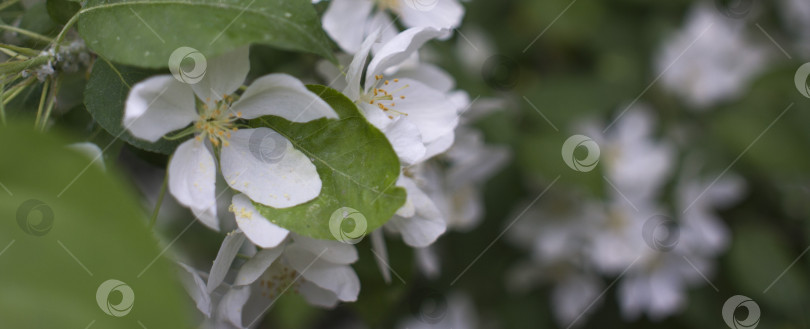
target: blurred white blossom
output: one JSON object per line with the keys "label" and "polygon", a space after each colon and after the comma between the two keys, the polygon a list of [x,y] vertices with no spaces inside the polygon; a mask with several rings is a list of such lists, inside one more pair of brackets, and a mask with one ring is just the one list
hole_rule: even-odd
{"label": "blurred white blossom", "polygon": [[747,35],[745,21],[732,19],[724,16],[715,8],[708,4],[702,3],[695,6],[687,16],[684,26],[665,41],[654,60],[656,70],[661,76],[661,84],[678,96],[684,98],[687,103],[697,109],[705,109],[724,101],[732,100],[740,96],[748,87],[751,80],[764,69],[769,56],[770,49],[763,45],[751,41]]}

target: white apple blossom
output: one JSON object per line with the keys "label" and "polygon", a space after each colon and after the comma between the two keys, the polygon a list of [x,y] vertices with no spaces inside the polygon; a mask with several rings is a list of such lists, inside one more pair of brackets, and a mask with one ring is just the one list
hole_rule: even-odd
{"label": "white apple blossom", "polygon": [[396,327],[402,329],[461,329],[459,328],[472,329],[486,327],[482,322],[481,318],[479,317],[472,299],[467,294],[459,292],[453,292],[446,299],[441,297],[437,300],[431,300],[428,305],[422,305],[418,313],[411,317],[405,319]]}
{"label": "white apple blossom", "polygon": [[784,17],[786,26],[795,26],[794,32],[795,34],[795,47],[798,48],[804,58],[810,58],[810,30],[810,2],[799,0],[783,0],[779,2],[782,16]]}
{"label": "white apple blossom", "polygon": [[721,102],[734,99],[743,93],[752,79],[764,68],[769,56],[770,49],[765,46],[751,42],[745,35],[745,21],[732,19],[724,16],[710,4],[702,3],[695,6],[688,15],[684,27],[663,44],[655,60],[656,70],[661,73],[661,84],[677,95],[684,98],[689,104],[697,109],[704,109]]}
{"label": "white apple blossom", "polygon": [[226,182],[230,187],[247,195],[256,202],[279,208],[290,207],[310,200],[320,194],[321,182],[314,166],[306,155],[297,150],[287,140],[282,158],[277,161],[269,161],[257,155],[250,144],[253,134],[274,134],[272,130],[264,127],[251,129],[239,123],[241,119],[251,119],[266,115],[276,115],[295,122],[304,122],[322,118],[338,118],[333,109],[316,95],[309,91],[299,80],[284,74],[271,74],[258,78],[240,95],[235,94],[246,78],[249,69],[248,48],[245,47],[211,60],[203,79],[194,85],[181,83],[170,75],[155,76],[138,83],[131,90],[126,102],[124,124],[135,137],[154,142],[175,130],[191,125],[172,138],[193,134],[194,138],[184,142],[175,150],[168,167],[169,190],[181,204],[188,206],[203,223],[212,228],[218,229],[215,195],[216,162],[215,154],[219,155],[220,169]]}
{"label": "white apple blossom", "polygon": [[[315,305],[327,307],[335,306],[340,301],[355,301],[360,289],[359,279],[349,264],[354,263],[358,258],[355,246],[337,241],[319,240],[292,233],[273,224],[259,213],[245,195],[236,195],[233,199],[232,210],[237,218],[237,223],[250,241],[265,249],[260,250],[254,257],[242,266],[234,282],[236,286],[251,285],[254,291],[261,291],[270,298],[274,298],[289,286],[294,285],[306,300]],[[267,235],[276,240],[268,244]],[[265,223],[269,225],[256,225],[256,222]]]}
{"label": "white apple blossom", "polygon": [[396,71],[391,78],[384,77],[388,70],[401,64],[413,54],[426,42],[440,35],[441,31],[430,28],[412,28],[401,33],[382,45],[370,62],[366,65],[370,49],[375,44],[378,33],[373,34],[365,40],[360,50],[354,57],[346,73],[346,88],[343,93],[356,103],[366,117],[368,121],[385,133],[403,163],[407,165],[420,162],[449,148],[453,140],[453,132],[458,122],[459,104],[455,103],[450,96],[450,90],[453,86],[453,80],[446,80],[437,86],[434,79],[429,79],[433,84],[426,83],[415,78],[431,74],[442,76],[441,70],[430,68],[419,70],[404,71],[401,78]]}
{"label": "white apple blossom", "polygon": [[625,319],[635,319],[645,312],[650,319],[657,321],[669,316],[682,309],[688,299],[686,290],[691,286],[703,284],[712,277],[713,267],[713,258],[727,247],[730,234],[725,226],[715,213],[716,209],[726,207],[737,201],[741,195],[743,184],[739,178],[732,176],[720,179],[713,183],[697,178],[691,172],[681,172],[682,178],[676,189],[676,205],[682,210],[677,227],[677,244],[671,251],[657,253],[632,268],[623,279],[618,289],[621,308]]}
{"label": "white apple blossom", "polygon": [[[185,288],[205,317],[204,328],[247,328],[252,326],[282,294],[298,293],[311,304],[322,307],[333,307],[342,301],[347,302],[356,301],[360,288],[360,280],[350,265],[359,259],[354,245],[333,241],[319,240],[295,234],[273,224],[259,213],[245,194],[236,194],[233,199],[232,211],[240,228],[226,236],[209,273],[202,272],[180,263],[185,272],[181,276]],[[236,268],[232,269],[238,252],[244,252],[249,258]],[[257,225],[264,222],[268,225]]]}
{"label": "white apple blossom", "polygon": [[[458,27],[464,14],[464,9],[457,0],[332,0],[322,19],[323,28],[327,33],[345,52],[353,54],[360,50],[363,40],[377,30],[382,31],[383,40],[391,39],[397,32],[395,21],[399,21],[407,28],[420,27],[429,27],[437,29],[448,30]],[[397,15],[395,20],[391,20],[391,14]],[[446,31],[445,35],[450,35]]]}
{"label": "white apple blossom", "polygon": [[638,106],[627,111],[606,134],[592,134],[599,145],[603,155],[599,164],[604,169],[608,200],[605,207],[605,213],[595,225],[599,228],[599,234],[594,235],[590,255],[595,265],[602,271],[609,274],[619,274],[639,259],[650,256],[651,252],[641,234],[644,223],[651,217],[664,212],[657,199],[663,186],[670,177],[675,153],[674,147],[665,142],[657,141],[653,136],[654,121],[644,106]]}

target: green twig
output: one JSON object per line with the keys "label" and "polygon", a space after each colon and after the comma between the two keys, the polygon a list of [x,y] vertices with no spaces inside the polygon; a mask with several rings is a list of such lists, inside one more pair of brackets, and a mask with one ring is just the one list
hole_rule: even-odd
{"label": "green twig", "polygon": [[29,77],[27,79],[12,87],[7,91],[2,94],[3,105],[7,104],[11,101],[30,85],[32,84],[35,78]]}
{"label": "green twig", "polygon": [[77,21],[80,15],[81,11],[79,11],[70,18],[70,19],[64,26],[57,36],[53,41],[54,47],[54,53],[58,54],[59,48],[67,32]]}
{"label": "green twig", "polygon": [[39,123],[42,116],[43,111],[46,97],[50,83],[50,79],[46,79],[43,85],[40,99],[36,117],[35,120],[35,124],[34,128],[36,129],[38,127],[38,123]]}
{"label": "green twig", "polygon": [[46,110],[40,126],[41,131],[44,131],[49,118],[53,108],[54,108],[56,100],[61,84],[61,76],[57,76],[59,77],[54,78],[54,82],[50,92],[50,95],[48,101],[48,105],[46,106]]}
{"label": "green twig", "polygon": [[33,39],[36,39],[40,41],[49,42],[47,43],[53,42],[53,39],[43,35],[23,29],[9,25],[5,24],[0,24],[0,29],[4,29],[10,31],[24,35]]}
{"label": "green twig", "polygon": [[51,60],[50,56],[39,56],[27,60],[21,61],[16,61],[10,62],[0,63],[0,74],[9,74],[18,73],[29,68],[34,67],[38,67],[42,65],[46,64]]}
{"label": "green twig", "polygon": [[[6,126],[6,119],[5,108],[4,103],[2,97],[2,92],[0,92],[0,119],[2,122],[3,126]],[[0,91],[2,91],[5,87],[5,81],[2,81],[2,79],[0,79]]]}
{"label": "green twig", "polygon": [[6,1],[1,4],[0,5],[0,10],[6,9],[7,8],[19,2],[19,0],[9,0],[7,1]]}

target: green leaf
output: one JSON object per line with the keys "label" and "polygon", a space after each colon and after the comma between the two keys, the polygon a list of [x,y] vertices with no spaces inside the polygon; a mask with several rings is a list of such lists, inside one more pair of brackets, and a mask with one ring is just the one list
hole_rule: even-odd
{"label": "green leaf", "polygon": [[[4,214],[0,226],[0,319],[4,328],[175,328],[191,328],[190,314],[194,309],[176,277],[176,268],[162,256],[162,248],[147,227],[147,218],[136,195],[110,166],[106,171],[91,163],[92,158],[64,146],[67,138],[55,133],[44,135],[32,131],[29,122],[23,122],[25,129],[12,123],[0,130],[0,138],[14,143],[0,143],[0,151],[7,160],[0,163],[0,212]],[[119,305],[130,292],[126,289],[105,291],[101,285],[111,279],[120,281],[130,288],[134,299],[131,309],[123,305],[116,307],[121,313],[105,313],[106,301],[112,305]]]}
{"label": "green leaf", "polygon": [[334,60],[329,42],[321,28],[320,22],[309,0],[185,0],[181,1],[171,0],[89,0],[85,8],[79,12],[78,31],[92,50],[113,61],[129,65],[152,68],[166,67],[171,53],[181,46],[195,48],[210,58],[250,43],[260,43],[290,50],[310,52]]}
{"label": "green leaf", "polygon": [[85,90],[85,106],[96,122],[104,128],[110,135],[119,138],[136,147],[146,150],[159,153],[170,154],[183,140],[170,141],[165,139],[152,143],[136,138],[126,130],[122,122],[124,111],[124,105],[130,89],[136,83],[156,73],[155,71],[134,68],[120,65],[112,66],[107,62],[100,60],[95,63]]}
{"label": "green leaf", "polygon": [[71,0],[47,0],[46,5],[47,11],[53,21],[59,24],[65,25],[81,8],[80,4],[75,1]]}
{"label": "green leaf", "polygon": [[[278,209],[256,203],[257,208],[263,216],[275,224],[300,234],[320,239],[339,239],[331,233],[329,223],[333,213],[343,207],[354,208],[365,217],[368,233],[384,224],[404,204],[406,196],[405,189],[395,186],[400,170],[400,164],[397,156],[386,137],[364,118],[352,101],[333,89],[323,86],[308,86],[310,90],[326,101],[341,117],[337,120],[320,119],[306,123],[293,123],[278,117],[268,116],[252,120],[251,125],[271,128],[289,139],[294,146],[313,160],[323,184],[320,195],[311,201],[290,208]],[[347,233],[354,228],[344,229]]]}

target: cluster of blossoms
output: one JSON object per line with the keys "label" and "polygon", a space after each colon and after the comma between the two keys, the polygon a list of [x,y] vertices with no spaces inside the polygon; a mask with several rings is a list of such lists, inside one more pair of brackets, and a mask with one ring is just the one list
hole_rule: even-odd
{"label": "cluster of blossoms", "polygon": [[[289,290],[297,292],[313,305],[329,307],[356,300],[362,284],[350,265],[359,259],[354,244],[314,239],[282,228],[261,215],[253,203],[279,208],[293,207],[318,197],[322,182],[311,159],[270,128],[252,128],[244,121],[271,114],[293,122],[307,122],[321,118],[334,119],[338,117],[332,108],[297,79],[285,74],[269,74],[243,86],[249,70],[247,46],[208,61],[204,77],[189,85],[169,75],[151,77],[133,86],[127,99],[123,125],[135,136],[150,142],[194,136],[178,146],[168,165],[168,189],[179,203],[189,208],[202,223],[214,230],[233,230],[227,235],[210,271],[201,271],[184,264],[184,284],[206,318],[206,325],[218,328],[249,328],[279,296]],[[419,59],[419,50],[430,40],[447,38],[459,24],[464,10],[455,0],[439,1],[431,7],[415,7],[408,1],[333,0],[323,19],[324,28],[346,54],[339,54],[344,72],[326,61],[317,67],[325,80],[356,104],[366,119],[386,136],[401,162],[401,173],[396,184],[407,191],[407,201],[384,226],[370,234],[385,278],[389,281],[384,234],[399,235],[406,244],[417,249],[425,275],[437,273],[436,255],[428,248],[450,228],[468,229],[480,220],[482,213],[479,188],[483,181],[494,173],[509,156],[505,149],[485,145],[481,133],[466,125],[465,112],[484,112],[492,108],[473,105],[465,92],[454,89],[454,79],[440,68]],[[271,160],[255,154],[251,136],[277,134],[284,155]],[[227,214],[217,202],[219,195],[234,191]],[[388,15],[399,14],[407,30],[397,33]],[[230,188],[217,193],[216,182],[219,174]],[[247,261],[235,261],[238,254]]]}
{"label": "cluster of blossoms", "polygon": [[[588,314],[596,309],[605,290],[609,288],[604,279],[616,280],[619,305],[625,320],[636,320],[643,314],[657,321],[683,310],[687,301],[687,290],[690,286],[710,285],[716,257],[728,248],[730,233],[716,211],[731,206],[743,197],[744,181],[730,173],[705,172],[697,160],[702,156],[689,151],[689,144],[697,142],[684,135],[692,127],[682,126],[655,138],[656,123],[653,109],[645,105],[636,105],[623,110],[610,124],[588,121],[575,128],[579,133],[591,137],[601,151],[598,157],[604,184],[601,191],[595,194],[569,186],[551,189],[540,203],[530,208],[510,231],[512,243],[529,251],[531,259],[512,269],[507,283],[517,291],[542,283],[552,285],[552,308],[560,326],[583,325]],[[740,97],[771,55],[771,51],[762,45],[749,41],[744,32],[744,22],[725,16],[716,9],[705,4],[697,4],[687,16],[684,27],[663,44],[655,61],[664,89],[684,99],[689,108],[702,110]]]}
{"label": "cluster of blossoms", "polygon": [[[617,294],[623,316],[628,320],[634,320],[644,313],[656,321],[681,310],[687,300],[687,287],[706,283],[704,277],[711,277],[714,258],[728,247],[729,232],[715,211],[731,205],[740,198],[743,184],[739,178],[727,174],[716,181],[710,180],[717,175],[701,175],[701,169],[686,156],[677,175],[673,175],[678,156],[676,146],[653,138],[654,120],[646,106],[637,106],[627,111],[606,133],[602,133],[604,125],[586,123],[581,131],[592,136],[601,149],[601,166],[605,184],[602,198],[568,187],[550,189],[541,202],[530,208],[509,232],[513,243],[530,251],[531,260],[515,267],[508,278],[509,284],[518,291],[538,283],[552,284],[553,310],[561,326],[584,324],[584,316],[591,311],[606,287],[604,277],[619,279]],[[664,193],[668,184],[674,186],[669,194]]]}

